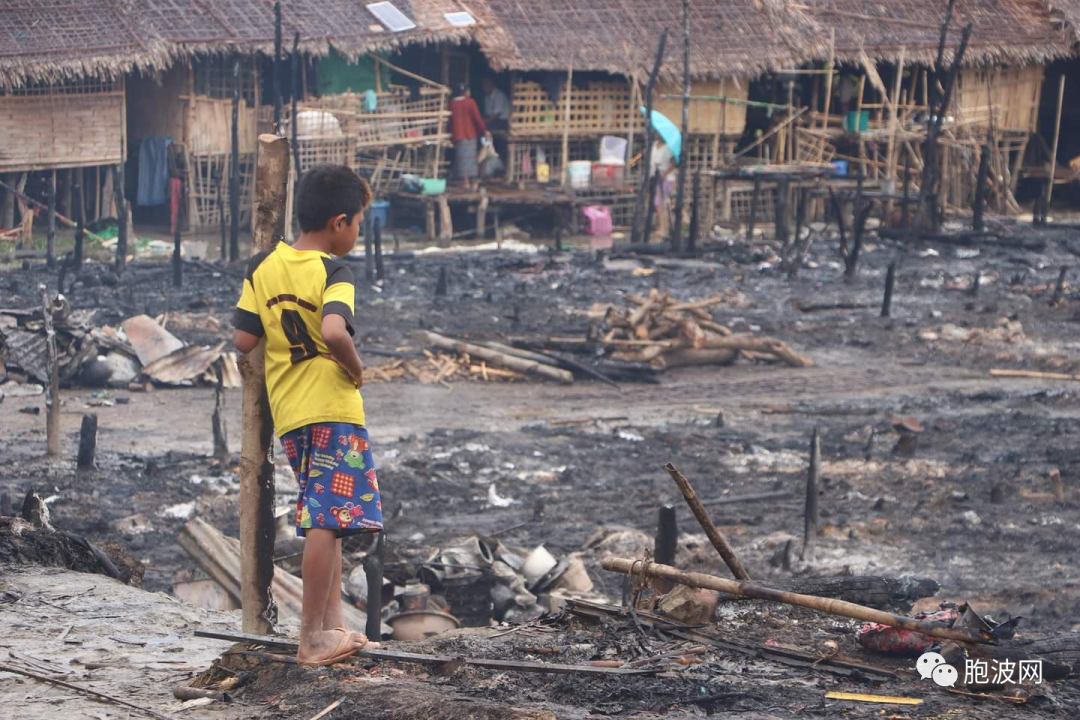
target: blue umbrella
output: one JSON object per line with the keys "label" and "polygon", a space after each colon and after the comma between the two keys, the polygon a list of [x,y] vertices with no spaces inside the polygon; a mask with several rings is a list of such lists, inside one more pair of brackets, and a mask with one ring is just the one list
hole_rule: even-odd
{"label": "blue umbrella", "polygon": [[[651,119],[651,125],[671,151],[676,162],[680,161],[682,137],[679,129],[668,117],[656,110],[652,110]],[[646,114],[646,107],[640,107],[640,111],[643,116]]]}

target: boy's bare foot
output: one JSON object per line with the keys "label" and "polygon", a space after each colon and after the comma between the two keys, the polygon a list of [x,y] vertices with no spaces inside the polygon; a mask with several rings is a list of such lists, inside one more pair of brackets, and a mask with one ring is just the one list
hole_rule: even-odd
{"label": "boy's bare foot", "polygon": [[344,628],[318,631],[301,640],[297,654],[297,660],[299,664],[320,665],[326,665],[341,661],[365,646],[370,646],[366,637],[361,634],[353,633]]}

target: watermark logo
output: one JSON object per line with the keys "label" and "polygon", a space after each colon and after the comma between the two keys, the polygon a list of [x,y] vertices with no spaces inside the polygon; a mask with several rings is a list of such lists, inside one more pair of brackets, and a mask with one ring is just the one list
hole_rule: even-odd
{"label": "watermark logo", "polygon": [[[987,660],[966,658],[964,668],[965,685],[996,685],[1029,683],[1034,684],[1042,684],[1042,660]],[[932,679],[939,687],[954,687],[958,679],[958,671],[946,662],[943,656],[934,652],[927,652],[920,656],[916,663],[916,668],[923,680]]]}

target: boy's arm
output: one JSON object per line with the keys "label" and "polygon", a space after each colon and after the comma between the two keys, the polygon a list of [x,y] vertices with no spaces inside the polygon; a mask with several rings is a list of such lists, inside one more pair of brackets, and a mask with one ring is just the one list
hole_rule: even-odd
{"label": "boy's arm", "polygon": [[362,385],[362,362],[352,342],[355,298],[355,287],[351,270],[341,262],[328,259],[324,260],[327,278],[322,300],[321,336],[331,355],[353,379],[358,388]]}
{"label": "boy's arm", "polygon": [[363,367],[362,362],[356,350],[345,318],[339,314],[325,314],[322,320],[321,327],[322,337],[333,358],[346,370],[353,379],[358,388],[363,385]]}
{"label": "boy's arm", "polygon": [[263,324],[258,314],[258,308],[251,279],[244,278],[241,296],[234,311],[233,322],[234,328],[233,341],[236,348],[239,352],[246,354],[254,349],[264,334]]}

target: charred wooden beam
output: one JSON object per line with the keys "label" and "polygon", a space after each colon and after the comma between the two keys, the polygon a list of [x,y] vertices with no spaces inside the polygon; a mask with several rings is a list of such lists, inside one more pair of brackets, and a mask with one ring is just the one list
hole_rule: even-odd
{"label": "charred wooden beam", "polygon": [[648,242],[648,229],[650,224],[647,219],[644,228],[641,222],[653,200],[650,190],[652,185],[651,174],[652,146],[655,134],[651,121],[655,85],[664,57],[668,33],[665,27],[659,40],[655,60],[646,85],[645,98],[646,115],[645,120],[645,145],[642,158],[642,181],[638,190],[631,230],[631,242]]}
{"label": "charred wooden beam", "polygon": [[83,415],[80,430],[77,460],[77,469],[82,470],[94,469],[95,464],[96,444],[97,436],[98,418],[96,414],[90,413]]}
{"label": "charred wooden beam", "polygon": [[803,545],[800,559],[806,561],[813,561],[814,551],[819,522],[818,501],[818,483],[820,468],[820,439],[819,430],[815,426],[810,443],[810,456],[806,486],[806,494],[804,520],[804,530]]}
{"label": "charred wooden beam", "polygon": [[896,274],[896,261],[889,265],[886,277],[884,295],[881,311],[881,317],[886,318],[890,317],[891,313],[891,303],[894,289]]}

